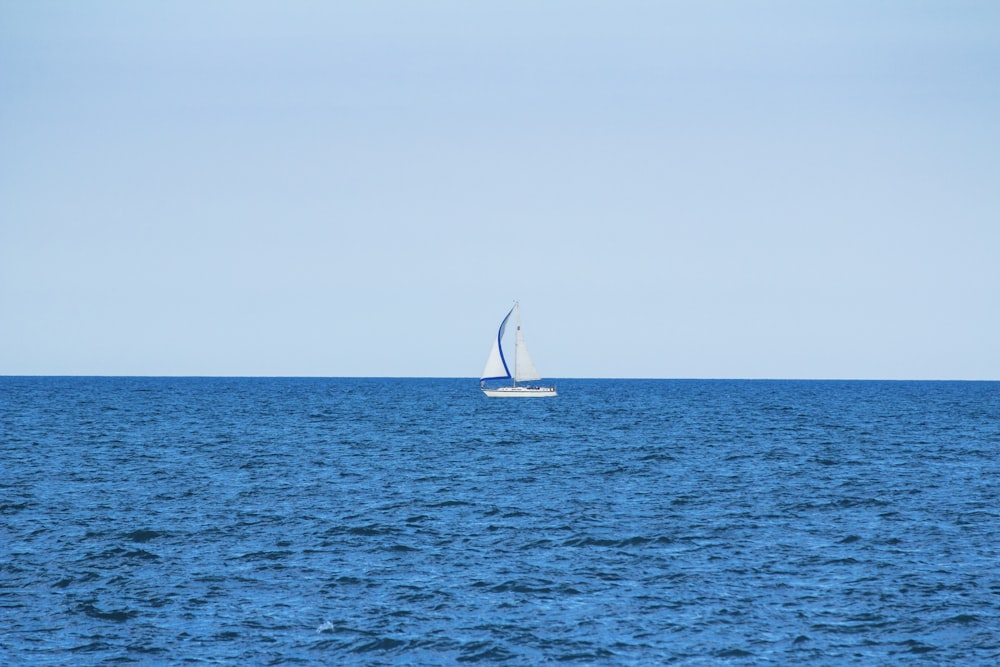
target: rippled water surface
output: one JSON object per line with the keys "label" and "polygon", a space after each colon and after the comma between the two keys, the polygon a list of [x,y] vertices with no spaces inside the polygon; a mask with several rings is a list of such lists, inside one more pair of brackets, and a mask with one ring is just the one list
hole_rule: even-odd
{"label": "rippled water surface", "polygon": [[0,380],[0,658],[7,665],[198,662],[232,664],[445,664],[458,662],[733,665],[1000,664],[1000,383],[562,380],[556,399],[485,399],[470,380],[65,378],[6,378]]}

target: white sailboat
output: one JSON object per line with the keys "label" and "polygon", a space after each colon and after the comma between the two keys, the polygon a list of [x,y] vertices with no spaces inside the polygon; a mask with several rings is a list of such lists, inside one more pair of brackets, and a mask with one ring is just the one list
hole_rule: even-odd
{"label": "white sailboat", "polygon": [[[521,328],[518,301],[512,308],[501,322],[498,333],[493,342],[492,347],[480,380],[481,389],[487,397],[534,397],[557,396],[555,386],[542,387],[530,385],[519,385],[518,383],[542,379],[534,365],[528,352]],[[502,347],[502,341],[507,324],[512,314],[515,316],[516,329],[513,366],[515,371],[511,373]],[[512,385],[493,388],[486,387],[486,381],[511,379]]]}

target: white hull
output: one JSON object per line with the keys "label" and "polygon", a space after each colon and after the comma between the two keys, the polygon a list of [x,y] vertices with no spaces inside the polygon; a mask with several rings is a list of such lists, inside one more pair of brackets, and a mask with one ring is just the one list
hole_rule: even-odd
{"label": "white hull", "polygon": [[556,396],[557,394],[555,387],[503,387],[495,389],[484,389],[482,390],[487,397],[537,397]]}

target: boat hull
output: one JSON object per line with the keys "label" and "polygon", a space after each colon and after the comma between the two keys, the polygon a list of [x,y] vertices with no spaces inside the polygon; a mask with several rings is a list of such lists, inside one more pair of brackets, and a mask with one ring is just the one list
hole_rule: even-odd
{"label": "boat hull", "polygon": [[488,397],[513,398],[546,397],[556,396],[557,394],[555,387],[500,387],[502,388],[490,389],[483,388],[483,393]]}

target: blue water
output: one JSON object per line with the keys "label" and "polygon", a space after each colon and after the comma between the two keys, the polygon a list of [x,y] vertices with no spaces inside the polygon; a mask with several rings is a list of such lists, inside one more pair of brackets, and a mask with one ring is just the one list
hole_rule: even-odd
{"label": "blue water", "polygon": [[5,665],[108,664],[447,664],[459,662],[722,665],[1000,664],[1000,383],[564,380],[555,399],[484,399],[474,380],[65,378],[6,378],[0,380],[0,660]]}

